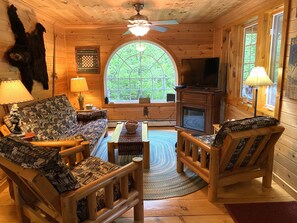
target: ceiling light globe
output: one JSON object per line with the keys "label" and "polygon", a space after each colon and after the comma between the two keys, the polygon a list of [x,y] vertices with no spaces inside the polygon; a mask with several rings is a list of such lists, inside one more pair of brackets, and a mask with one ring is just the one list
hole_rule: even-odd
{"label": "ceiling light globe", "polygon": [[130,32],[136,36],[143,36],[147,34],[150,29],[149,27],[141,26],[132,26],[134,27],[130,27],[129,30]]}

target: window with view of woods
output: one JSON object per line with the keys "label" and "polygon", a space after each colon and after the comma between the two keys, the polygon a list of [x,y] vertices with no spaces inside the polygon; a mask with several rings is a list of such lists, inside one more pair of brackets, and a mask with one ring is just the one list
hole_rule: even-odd
{"label": "window with view of woods", "polygon": [[271,39],[270,54],[269,76],[273,83],[273,85],[269,86],[267,92],[266,105],[271,108],[274,108],[276,101],[277,85],[278,81],[278,77],[279,67],[281,55],[280,56],[281,50],[282,32],[283,16],[283,12],[279,12],[281,13],[274,14],[272,17],[272,26],[270,30]]}
{"label": "window with view of woods", "polygon": [[246,98],[249,100],[252,100],[252,87],[244,85],[244,81],[246,80],[250,73],[253,67],[255,67],[256,58],[257,40],[257,30],[258,26],[257,24],[254,24],[244,27],[243,42],[243,53],[242,70],[241,93],[241,97]]}
{"label": "window with view of woods", "polygon": [[174,88],[176,84],[177,76],[177,70],[174,61],[168,52],[160,46],[152,42],[139,40],[126,43],[115,50],[108,62],[105,77],[106,86],[105,93],[110,102],[121,103],[137,103],[140,98],[150,98],[150,102],[166,102],[167,94],[175,94]]}
{"label": "window with view of woods", "polygon": [[279,118],[280,113],[280,98],[282,97],[283,65],[285,61],[286,33],[287,22],[284,16],[288,17],[288,13],[284,13],[284,8],[288,5],[284,5],[265,12],[257,17],[248,18],[237,23],[232,24],[224,29],[222,52],[222,60],[227,64],[226,69],[227,76],[226,91],[228,94],[228,104],[232,105],[245,111],[253,113],[255,102],[255,89],[249,86],[244,85],[246,79],[249,75],[254,66],[263,66],[267,74],[273,83],[271,86],[259,86],[258,90],[257,115],[267,115]]}

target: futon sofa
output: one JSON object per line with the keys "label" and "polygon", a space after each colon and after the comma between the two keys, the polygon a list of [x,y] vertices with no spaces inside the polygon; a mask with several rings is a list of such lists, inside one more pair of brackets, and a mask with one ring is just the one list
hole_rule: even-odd
{"label": "futon sofa", "polygon": [[107,117],[106,110],[88,111],[82,111],[78,112],[74,109],[65,95],[60,95],[34,102],[19,109],[22,129],[26,132],[32,132],[36,134],[35,140],[39,141],[52,140],[66,140],[82,138],[84,140],[89,141],[91,153],[94,154],[100,142],[107,132]]}

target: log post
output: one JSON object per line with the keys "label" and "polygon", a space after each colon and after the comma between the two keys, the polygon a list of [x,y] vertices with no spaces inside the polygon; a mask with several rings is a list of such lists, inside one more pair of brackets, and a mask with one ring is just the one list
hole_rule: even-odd
{"label": "log post", "polygon": [[183,143],[183,139],[181,135],[181,131],[178,130],[177,133],[177,146],[176,150],[177,158],[177,172],[179,173],[183,172],[183,164],[180,160],[180,152],[182,151]]}
{"label": "log post", "polygon": [[219,149],[215,147],[213,147],[211,148],[210,159],[210,166],[209,175],[208,194],[208,200],[211,202],[216,201],[217,199],[218,181],[219,173]]}
{"label": "log post", "polygon": [[139,200],[138,204],[134,207],[134,220],[137,221],[143,221],[144,219],[144,213],[143,194],[143,163],[142,158],[138,157],[134,157],[133,160],[133,162],[138,164],[138,168],[135,170],[134,175],[135,179],[134,180],[135,188],[138,192],[139,194],[138,196]]}

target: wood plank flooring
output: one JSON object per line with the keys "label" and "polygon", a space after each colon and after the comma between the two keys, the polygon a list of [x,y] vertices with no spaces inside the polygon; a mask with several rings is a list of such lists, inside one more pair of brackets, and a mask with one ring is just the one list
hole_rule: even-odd
{"label": "wood plank flooring", "polygon": [[[207,223],[219,223],[223,222],[228,223],[234,222],[224,207],[224,203],[265,202],[291,201],[295,200],[273,181],[272,188],[266,189],[262,189],[261,183],[260,179],[256,179],[249,182],[240,183],[220,188],[218,201],[214,203],[208,202],[207,197],[207,187],[206,187],[199,191],[185,196],[163,200],[144,201],[145,213],[145,222],[172,223],[194,223],[198,222]],[[14,207],[14,201],[10,199],[8,189],[6,189],[0,193],[0,223],[16,223],[17,221],[16,213]],[[122,217],[115,221],[117,223],[129,223],[133,222],[133,211],[129,211],[122,216]]]}
{"label": "wood plank flooring", "polygon": [[[295,200],[290,195],[274,182],[273,181],[272,188],[263,189],[259,178],[251,181],[223,187],[219,189],[218,197],[219,197],[218,201],[214,203],[208,202],[207,197],[207,187],[194,193],[185,196],[162,200],[144,201],[145,213],[145,222],[172,223],[194,223],[198,222],[205,223],[231,223],[233,221],[224,207],[224,203],[235,203],[258,202],[267,202],[290,201]],[[16,223],[17,221],[16,213],[14,207],[14,201],[10,199],[8,189],[6,189],[0,193],[0,223]],[[131,210],[115,221],[117,223],[129,223],[133,222],[133,211]]]}

